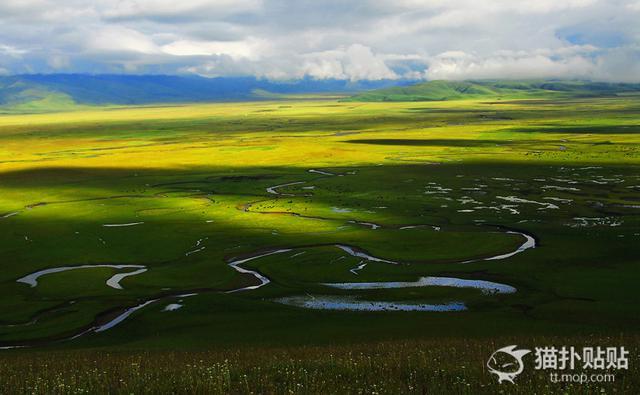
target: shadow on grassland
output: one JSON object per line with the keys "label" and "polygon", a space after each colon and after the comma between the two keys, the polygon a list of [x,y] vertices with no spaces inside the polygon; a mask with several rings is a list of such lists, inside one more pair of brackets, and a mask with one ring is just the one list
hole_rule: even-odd
{"label": "shadow on grassland", "polygon": [[[185,204],[197,198],[203,204],[184,210],[174,206],[170,215],[158,217],[139,227],[104,229],[93,215],[77,215],[71,210],[60,211],[64,215],[48,218],[20,214],[1,224],[7,240],[0,240],[6,301],[17,290],[29,297],[31,288],[18,289],[14,279],[34,267],[91,261],[121,261],[139,254],[152,270],[135,280],[136,289],[151,297],[169,282],[188,290],[204,286],[222,288],[227,275],[233,274],[220,258],[286,243],[299,245],[328,240],[332,235],[285,233],[274,235],[271,227],[242,227],[223,221],[226,213],[243,215],[235,204],[262,198],[278,201],[284,208],[289,200],[308,200],[309,205],[346,207],[354,209],[354,217],[373,207],[384,206],[390,217],[411,218],[415,223],[442,212],[440,206],[427,205],[421,187],[416,194],[416,187],[429,180],[460,189],[485,180],[495,193],[511,188],[494,177],[518,179],[524,184],[532,178],[552,175],[549,166],[506,163],[475,164],[384,166],[321,169],[344,177],[321,177],[305,168],[282,167],[264,168],[195,167],[186,169],[88,168],[54,168],[26,170],[0,174],[2,188],[48,193],[49,189],[61,187],[58,197],[78,199],[111,198],[123,194],[144,195],[142,209],[149,201],[153,209],[164,199],[155,193],[176,191],[185,194]],[[578,328],[631,327],[627,317],[638,315],[632,297],[632,263],[639,252],[627,238],[618,240],[617,244],[627,241],[623,249],[614,246],[610,239],[590,237],[551,223],[536,226],[543,232],[541,248],[520,257],[518,262],[460,266],[446,270],[467,271],[486,269],[510,279],[524,279],[535,273],[534,287],[554,291],[542,296],[524,292],[525,288],[497,312],[484,305],[474,307],[483,314],[429,316],[416,314],[398,315],[393,321],[382,315],[331,314],[282,307],[243,296],[218,296],[187,300],[179,320],[159,321],[166,315],[141,314],[101,339],[108,344],[150,338],[160,343],[171,339],[188,345],[201,335],[201,344],[232,342],[276,338],[286,326],[287,342],[325,341],[332,333],[341,332],[344,339],[359,339],[363,326],[371,329],[367,336],[378,338],[395,335],[409,337],[424,337],[427,325],[431,334],[504,333],[516,327],[524,332],[545,331],[564,327],[572,333]],[[265,191],[265,187],[301,180],[319,184],[313,196],[276,196]],[[207,195],[229,195],[229,203],[222,207],[225,211],[212,225],[205,222],[215,212],[206,210]],[[37,241],[28,250],[15,252],[17,242],[25,243],[24,234]],[[603,173],[638,174],[632,167],[602,169]],[[352,238],[349,242],[369,241],[384,230],[369,230],[359,240]],[[470,222],[470,213],[457,213],[452,209],[451,216],[453,220]],[[186,257],[184,252],[194,250],[198,238],[208,249]],[[106,304],[118,302],[107,293],[95,296]],[[603,262],[617,263],[616,271],[598,266]],[[154,338],[147,333],[150,326],[163,334]],[[38,206],[28,213],[34,215],[47,208]],[[103,237],[110,248],[105,248],[96,236]],[[281,192],[304,193],[293,188]],[[598,305],[586,301],[585,297],[597,300]],[[169,261],[160,261],[161,256],[171,256]],[[397,330],[400,319],[405,329]],[[591,212],[584,212],[584,216],[597,216]],[[213,322],[212,310],[219,314]],[[59,241],[66,236],[64,247]],[[128,207],[129,203],[113,207]],[[213,325],[225,321],[225,326]],[[87,337],[87,344],[95,340]]]}

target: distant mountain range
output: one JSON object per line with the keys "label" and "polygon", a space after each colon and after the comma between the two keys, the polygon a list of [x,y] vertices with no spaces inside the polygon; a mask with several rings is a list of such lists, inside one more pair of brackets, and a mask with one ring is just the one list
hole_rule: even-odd
{"label": "distant mountain range", "polygon": [[433,81],[426,82],[382,80],[378,81],[316,80],[308,78],[294,81],[273,81],[251,77],[223,78],[207,78],[194,76],[49,74],[43,75],[0,76],[0,113],[22,113],[56,111],[74,109],[84,106],[107,105],[140,105],[162,103],[262,100],[285,98],[298,95],[338,94],[348,96],[342,100],[355,101],[432,101],[483,98],[492,99],[513,99],[557,96],[566,97],[610,96],[623,94],[640,93],[640,84],[633,84],[575,81]]}
{"label": "distant mountain range", "polygon": [[580,97],[611,96],[623,94],[640,93],[640,84],[595,82],[585,81],[495,81],[483,80],[481,81],[434,81],[424,82],[409,86],[401,86],[374,90],[358,94],[346,100],[359,101],[437,101],[482,98],[494,98],[515,99],[558,96],[563,97]]}
{"label": "distant mountain range", "polygon": [[0,112],[36,112],[76,108],[80,105],[136,105],[156,103],[200,102],[215,101],[238,101],[279,98],[285,95],[308,94],[325,94],[332,93],[349,95],[360,91],[388,87],[397,85],[398,81],[385,80],[379,81],[360,81],[303,79],[294,81],[277,82],[251,77],[225,78],[207,78],[194,76],[142,75],[95,75],[73,74],[50,74],[48,75],[21,75],[0,77]]}

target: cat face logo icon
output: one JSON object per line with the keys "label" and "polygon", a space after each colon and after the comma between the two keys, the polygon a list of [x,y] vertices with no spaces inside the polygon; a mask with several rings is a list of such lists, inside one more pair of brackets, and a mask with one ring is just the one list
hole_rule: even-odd
{"label": "cat face logo icon", "polygon": [[517,345],[511,345],[497,350],[492,354],[487,362],[487,365],[489,372],[497,375],[499,384],[505,381],[513,383],[515,378],[524,371],[524,365],[522,358],[531,351],[526,349],[516,350]]}

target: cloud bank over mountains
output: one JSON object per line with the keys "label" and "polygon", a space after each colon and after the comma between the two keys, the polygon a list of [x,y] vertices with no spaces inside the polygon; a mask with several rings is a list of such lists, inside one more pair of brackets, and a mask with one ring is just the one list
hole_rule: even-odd
{"label": "cloud bank over mountains", "polygon": [[366,0],[340,1],[282,0],[67,0],[3,0],[0,4],[0,74],[43,73],[133,73],[196,74],[204,76],[253,76],[274,79],[295,79],[300,78],[362,80],[401,79],[561,78],[580,78],[610,81],[639,82],[640,75],[640,0],[402,0],[388,1]]}

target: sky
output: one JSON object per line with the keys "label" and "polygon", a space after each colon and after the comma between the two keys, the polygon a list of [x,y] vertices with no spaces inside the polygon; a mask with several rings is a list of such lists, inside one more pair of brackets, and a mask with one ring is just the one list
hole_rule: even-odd
{"label": "sky", "polygon": [[452,80],[473,79],[572,78],[640,83],[640,0],[290,0],[0,0],[0,74],[62,73],[193,74],[210,77],[229,76],[253,76],[275,80],[286,80],[302,78],[361,80],[399,79]]}

